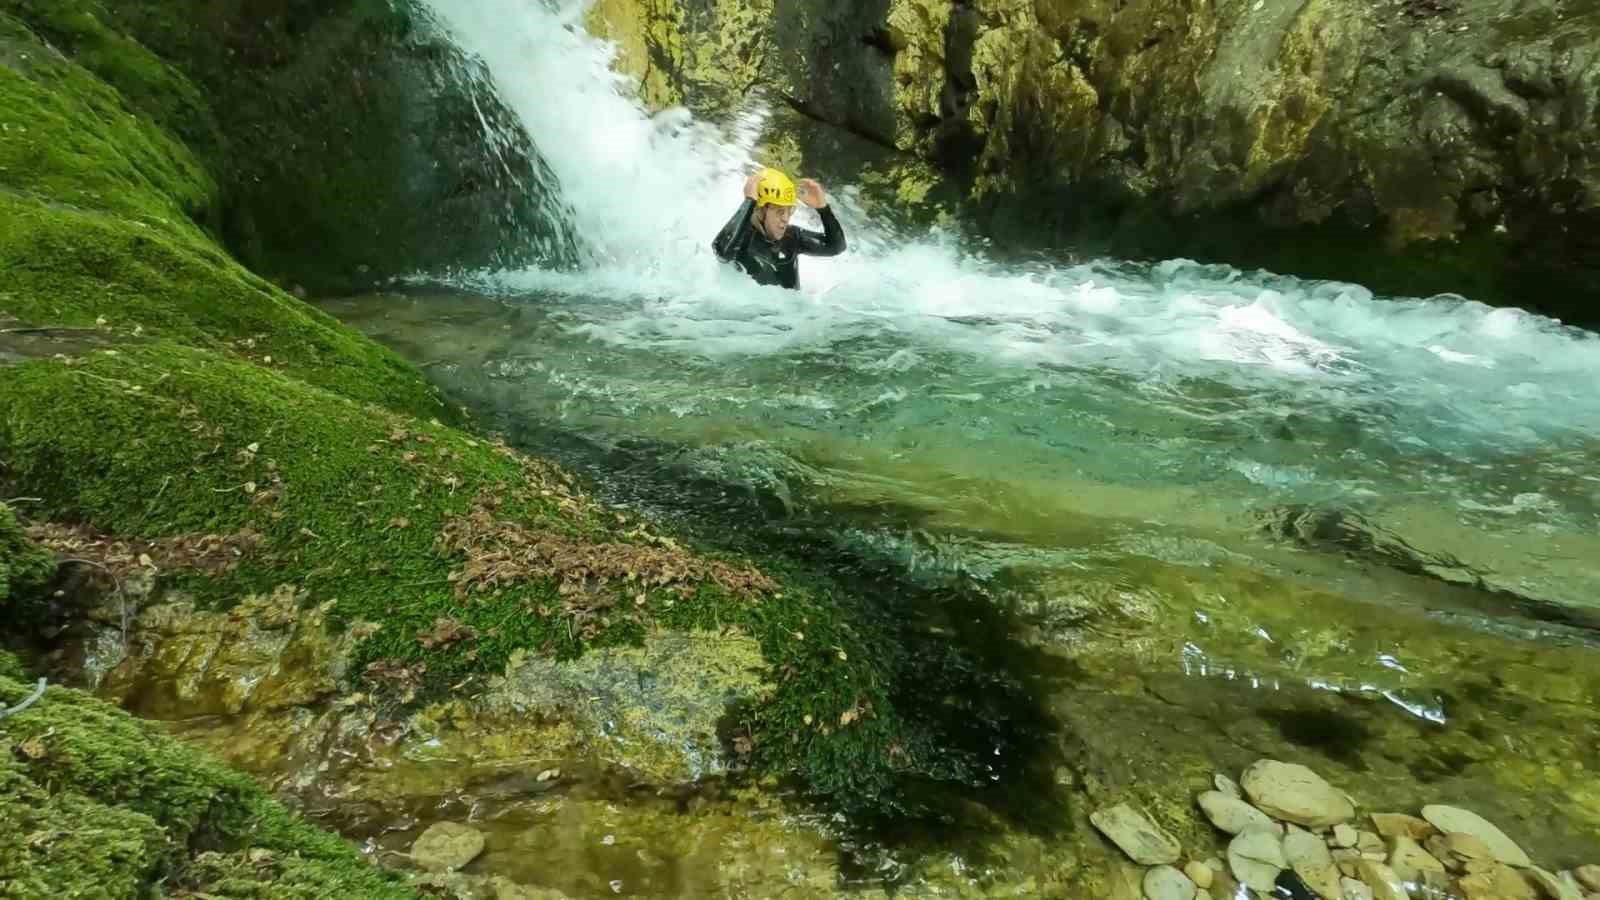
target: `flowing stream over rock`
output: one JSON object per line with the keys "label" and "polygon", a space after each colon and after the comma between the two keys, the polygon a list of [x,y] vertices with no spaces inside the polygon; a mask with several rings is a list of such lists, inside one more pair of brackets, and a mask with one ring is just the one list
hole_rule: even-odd
{"label": "flowing stream over rock", "polygon": [[[400,350],[512,440],[596,476],[607,499],[701,526],[812,540],[931,584],[968,578],[1014,616],[1017,633],[1069,667],[1048,705],[1063,724],[1064,781],[1096,803],[1120,790],[1184,807],[1211,777],[1274,753],[1304,759],[1371,808],[1414,809],[1427,802],[1472,803],[1562,865],[1600,841],[1600,715],[1600,337],[1513,309],[1493,309],[1460,297],[1378,298],[1354,283],[1317,283],[1184,261],[995,263],[959,233],[907,235],[863,217],[849,184],[828,185],[852,243],[842,259],[803,259],[800,293],[758,288],[714,260],[708,243],[737,204],[763,110],[713,125],[676,111],[647,117],[608,68],[609,50],[582,31],[579,5],[506,0],[428,0],[443,25],[480,60],[539,147],[562,191],[582,265],[419,279],[389,294],[324,302],[324,308]],[[954,865],[960,885],[1043,875],[1047,863],[1018,856],[986,873]],[[635,892],[602,879],[606,849],[575,849],[597,895]],[[640,896],[702,895],[670,878]],[[678,855],[662,830],[650,858]],[[536,806],[509,813],[513,822],[539,820]]]}

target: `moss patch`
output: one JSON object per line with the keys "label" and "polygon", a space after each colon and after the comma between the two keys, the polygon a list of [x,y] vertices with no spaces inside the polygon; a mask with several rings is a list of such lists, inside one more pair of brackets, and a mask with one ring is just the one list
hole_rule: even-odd
{"label": "moss patch", "polygon": [[[77,691],[51,687],[35,706],[7,720],[0,738],[0,817],[9,824],[0,837],[0,896],[146,896],[159,880],[166,890],[187,889],[229,897],[415,897],[396,877],[379,872],[337,838],[306,824],[267,797],[260,787],[108,705]],[[25,684],[0,675],[0,700],[16,702],[29,692]]]}
{"label": "moss patch", "polygon": [[[10,508],[0,502],[0,611],[9,623],[23,622],[32,616],[31,611],[24,609],[24,604],[49,581],[56,567],[52,559],[27,538]],[[0,673],[7,670],[0,664]],[[7,636],[0,632],[0,640]]]}

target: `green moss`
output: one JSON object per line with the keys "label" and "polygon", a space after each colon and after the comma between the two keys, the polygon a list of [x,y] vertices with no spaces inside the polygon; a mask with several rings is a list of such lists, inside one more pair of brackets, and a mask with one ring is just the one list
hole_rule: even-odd
{"label": "green moss", "polygon": [[[11,826],[0,832],[0,897],[47,896],[149,897],[159,880],[167,888],[190,888],[232,897],[415,897],[395,876],[374,869],[342,841],[303,822],[268,797],[259,786],[120,711],[81,692],[51,687],[38,703],[7,721],[0,761],[0,817]],[[0,700],[15,702],[29,691],[25,684],[0,676]],[[218,879],[225,890],[208,889]]]}
{"label": "green moss", "polygon": [[[0,13],[0,121],[17,124],[0,133],[0,269],[8,273],[0,310],[37,325],[84,327],[100,324],[131,335],[173,337],[195,345],[228,346],[321,386],[423,415],[444,415],[442,404],[416,372],[392,354],[247,272],[213,244],[193,220],[216,202],[216,184],[184,146],[134,113],[115,90],[46,46],[16,20]],[[154,61],[137,55],[141,72]]]}
{"label": "green moss", "polygon": [[[9,507],[0,502],[0,608],[9,622],[20,621],[23,617],[18,607],[49,581],[56,568],[52,560],[26,537]],[[4,632],[0,632],[0,638],[5,638]]]}
{"label": "green moss", "polygon": [[119,93],[45,44],[19,21],[0,12],[0,119],[9,125],[0,135],[0,181],[11,190],[81,207],[102,210],[143,221],[149,227],[193,230],[187,216],[214,203],[216,185],[186,147],[130,110]]}

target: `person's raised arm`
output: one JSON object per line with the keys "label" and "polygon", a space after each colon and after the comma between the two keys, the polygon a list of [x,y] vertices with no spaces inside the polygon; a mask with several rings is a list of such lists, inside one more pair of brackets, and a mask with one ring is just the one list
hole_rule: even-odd
{"label": "person's raised arm", "polygon": [[745,199],[734,215],[713,241],[713,249],[719,258],[728,261],[737,259],[752,235],[751,219],[755,206],[756,189],[759,175],[751,175],[745,183],[744,192]]}
{"label": "person's raised arm", "polygon": [[847,250],[847,243],[843,227],[829,205],[824,189],[816,180],[804,179],[797,184],[799,197],[805,204],[817,210],[824,227],[823,234],[803,229],[795,229],[798,238],[797,253],[818,256],[836,256]]}

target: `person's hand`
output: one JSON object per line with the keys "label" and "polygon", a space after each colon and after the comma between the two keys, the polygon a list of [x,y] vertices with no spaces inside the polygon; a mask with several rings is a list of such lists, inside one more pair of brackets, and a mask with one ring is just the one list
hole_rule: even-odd
{"label": "person's hand", "polygon": [[801,179],[796,186],[799,199],[808,206],[815,209],[819,209],[828,205],[826,194],[821,184],[814,179]]}
{"label": "person's hand", "polygon": [[760,178],[760,172],[749,175],[745,183],[744,190],[744,196],[750,200],[756,200]]}

